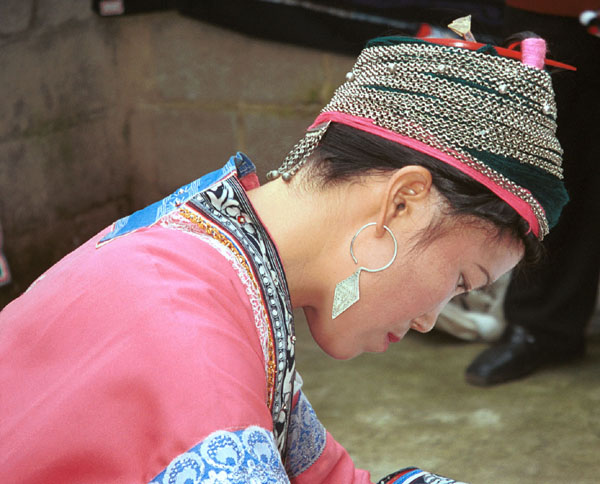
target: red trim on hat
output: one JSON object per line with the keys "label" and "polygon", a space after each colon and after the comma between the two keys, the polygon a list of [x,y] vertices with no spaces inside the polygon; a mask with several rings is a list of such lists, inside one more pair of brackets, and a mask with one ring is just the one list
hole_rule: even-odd
{"label": "red trim on hat", "polygon": [[[539,222],[531,206],[526,201],[495,183],[485,175],[461,161],[462,155],[455,151],[452,156],[415,139],[394,132],[376,125],[372,119],[350,115],[343,113],[330,111],[321,113],[309,128],[309,130],[326,122],[337,122],[381,137],[408,147],[417,151],[433,157],[452,166],[485,186],[517,211],[528,223],[535,236],[539,238],[540,228]],[[521,188],[531,194],[525,188]]]}

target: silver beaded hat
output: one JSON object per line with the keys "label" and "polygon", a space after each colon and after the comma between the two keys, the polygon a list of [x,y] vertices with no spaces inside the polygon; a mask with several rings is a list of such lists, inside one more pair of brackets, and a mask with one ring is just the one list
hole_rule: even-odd
{"label": "silver beaded hat", "polygon": [[280,168],[267,173],[268,180],[281,176],[287,182],[306,163],[332,122],[340,123],[393,140],[451,165],[483,184],[512,206],[527,221],[536,236],[542,239],[556,222],[568,198],[562,180],[562,150],[556,135],[556,106],[550,76],[544,69],[545,42],[542,57],[542,69],[526,63],[519,52],[482,44],[445,39],[416,39],[400,37],[382,37],[369,42],[342,84],[300,141],[292,149]]}

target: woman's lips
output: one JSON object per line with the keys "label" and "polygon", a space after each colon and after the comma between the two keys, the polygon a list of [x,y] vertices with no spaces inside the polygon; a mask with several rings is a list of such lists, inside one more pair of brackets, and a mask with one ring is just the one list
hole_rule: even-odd
{"label": "woman's lips", "polygon": [[401,339],[402,338],[398,337],[392,333],[388,333],[388,339],[390,343],[394,343],[400,341]]}

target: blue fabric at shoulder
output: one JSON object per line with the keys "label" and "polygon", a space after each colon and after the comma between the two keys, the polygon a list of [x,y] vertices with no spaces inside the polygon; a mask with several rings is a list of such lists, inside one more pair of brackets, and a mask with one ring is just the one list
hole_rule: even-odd
{"label": "blue fabric at shoulder", "polygon": [[260,427],[252,426],[236,432],[218,431],[211,434],[203,441],[185,453],[178,456],[150,484],[170,484],[180,482],[206,483],[215,484],[223,483],[236,484],[258,483],[263,484],[289,484],[289,480],[285,471],[272,433]]}
{"label": "blue fabric at shoulder", "polygon": [[231,157],[227,163],[220,169],[210,173],[180,188],[166,198],[117,221],[114,225],[112,231],[103,237],[97,245],[101,245],[113,239],[127,234],[144,227],[148,227],[154,224],[162,217],[188,201],[195,195],[236,172],[240,178],[255,171],[253,163],[242,153],[238,152],[235,156]]}
{"label": "blue fabric at shoulder", "polygon": [[249,174],[256,172],[255,166],[249,158],[245,154],[241,152],[237,152],[237,154],[233,157],[231,157],[230,162],[234,161],[237,168],[238,177],[242,178]]}

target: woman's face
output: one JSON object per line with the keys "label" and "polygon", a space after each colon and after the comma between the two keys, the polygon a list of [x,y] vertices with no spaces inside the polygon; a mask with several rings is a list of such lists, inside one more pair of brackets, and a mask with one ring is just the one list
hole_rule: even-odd
{"label": "woman's face", "polygon": [[439,237],[421,247],[414,247],[414,243],[401,237],[396,233],[398,240],[398,255],[392,266],[382,272],[374,273],[360,272],[360,300],[335,319],[330,318],[335,284],[349,276],[362,264],[372,269],[383,266],[391,259],[393,252],[393,243],[390,235],[386,233],[383,238],[375,240],[372,227],[366,228],[357,238],[354,249],[359,264],[355,266],[347,251],[348,262],[343,270],[332,276],[330,295],[322,300],[321,304],[304,308],[312,335],[321,348],[332,357],[342,359],[351,358],[365,352],[385,352],[391,343],[401,340],[411,328],[425,333],[432,329],[441,310],[452,297],[471,289],[478,289],[493,282],[516,265],[524,254],[521,244],[507,236],[498,238],[485,226],[463,224],[455,227]]}

